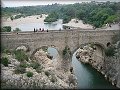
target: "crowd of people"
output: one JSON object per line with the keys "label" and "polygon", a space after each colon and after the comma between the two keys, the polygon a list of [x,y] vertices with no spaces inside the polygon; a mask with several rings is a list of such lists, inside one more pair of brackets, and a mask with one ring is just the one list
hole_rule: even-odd
{"label": "crowd of people", "polygon": [[[40,29],[34,28],[34,32],[44,32],[46,30],[43,28],[38,28]],[[61,28],[58,30],[61,31]],[[46,31],[48,32],[48,28]]]}
{"label": "crowd of people", "polygon": [[[45,31],[44,28],[38,28],[40,29],[35,28],[37,29],[34,28],[34,32],[40,32],[38,31],[43,32]],[[48,32],[48,28],[46,31]]]}

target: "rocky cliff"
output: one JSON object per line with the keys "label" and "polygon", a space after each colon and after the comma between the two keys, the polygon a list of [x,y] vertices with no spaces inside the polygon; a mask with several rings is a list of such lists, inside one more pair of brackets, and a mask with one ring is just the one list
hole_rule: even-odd
{"label": "rocky cliff", "polygon": [[91,45],[88,45],[84,46],[81,50],[81,48],[78,49],[76,54],[76,58],[78,58],[78,60],[86,64],[87,63],[91,65],[96,69],[97,69],[97,71],[101,72],[105,77],[107,79],[114,85],[116,85],[119,89],[120,87],[120,57],[119,53],[116,57],[116,55],[113,57],[102,57],[98,55],[97,56],[96,49],[91,47],[89,46]]}
{"label": "rocky cliff", "polygon": [[[1,56],[3,64],[2,62],[1,67],[1,88],[4,89],[38,89],[69,89],[76,88],[76,83],[74,83],[75,79],[74,76],[75,78],[74,74],[72,74],[69,72],[62,72],[62,70],[56,70],[56,68],[59,63],[54,63],[49,57],[48,53],[40,49],[34,54],[34,58],[32,60],[28,58],[28,60],[21,60],[17,59],[14,53],[2,53]],[[24,48],[23,51],[26,51],[26,48]],[[15,49],[18,50],[20,50],[20,48]]]}

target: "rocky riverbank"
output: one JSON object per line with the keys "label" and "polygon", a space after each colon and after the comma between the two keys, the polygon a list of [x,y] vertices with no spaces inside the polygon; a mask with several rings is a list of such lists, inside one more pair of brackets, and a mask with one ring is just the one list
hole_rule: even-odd
{"label": "rocky riverbank", "polygon": [[[71,74],[71,72],[62,72],[62,70],[56,70],[58,63],[54,63],[52,59],[51,61],[51,57],[47,57],[49,56],[47,52],[46,52],[41,49],[34,54],[34,58],[32,60],[28,58],[28,61],[27,59],[23,61],[22,59],[16,59],[16,55],[15,54],[10,52],[6,53],[2,53],[1,58],[2,58],[1,71],[1,88],[4,89],[38,89],[71,89],[76,88],[76,82],[74,85],[75,78],[74,74]],[[16,51],[21,50],[18,47]],[[26,50],[25,47],[24,50]],[[6,62],[8,63],[5,63]]]}
{"label": "rocky riverbank", "polygon": [[102,57],[97,55],[96,52],[96,48],[91,47],[90,45],[87,45],[82,48],[79,48],[76,54],[76,58],[78,58],[78,60],[86,64],[88,64],[92,65],[93,68],[97,69],[97,71],[101,72],[105,77],[107,80],[108,80],[114,85],[119,88],[120,88],[120,58],[118,54],[118,56],[110,57]]}

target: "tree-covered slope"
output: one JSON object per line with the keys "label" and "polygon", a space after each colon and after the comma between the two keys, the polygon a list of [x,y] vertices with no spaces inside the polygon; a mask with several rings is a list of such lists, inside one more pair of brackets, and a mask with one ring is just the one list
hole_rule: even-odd
{"label": "tree-covered slope", "polygon": [[63,23],[67,23],[68,22],[73,18],[75,18],[83,20],[84,23],[88,23],[98,28],[101,27],[107,23],[119,22],[120,20],[120,2],[101,2],[103,3],[99,2],[93,2],[95,1],[88,3],[79,3],[64,5],[56,4],[50,5],[34,6],[29,6],[19,7],[11,8],[5,7],[7,8],[2,8],[2,15],[5,16],[10,16],[17,13],[17,14],[19,13],[25,16],[32,15],[42,14],[43,13],[48,14],[48,17],[44,20],[47,22],[53,22],[57,20],[59,18],[63,19]]}

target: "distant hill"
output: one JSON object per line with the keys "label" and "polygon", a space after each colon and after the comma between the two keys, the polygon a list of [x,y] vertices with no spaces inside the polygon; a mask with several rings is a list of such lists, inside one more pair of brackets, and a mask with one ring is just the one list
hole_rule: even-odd
{"label": "distant hill", "polygon": [[[88,23],[98,28],[103,26],[104,25],[108,23],[119,22],[120,22],[120,2],[103,2],[99,3],[92,1],[94,2],[86,3],[79,3],[64,5],[59,4],[45,5],[31,6],[15,7],[7,8],[9,7],[3,8],[2,9],[2,16],[12,17],[15,14],[21,14],[21,16],[25,16],[24,17],[33,15],[48,14],[48,16],[46,20],[46,21],[53,22],[57,20],[58,18],[63,19],[63,23],[67,23],[73,18],[79,19],[83,20],[84,23]],[[102,1],[104,0],[99,0]],[[110,0],[112,1],[114,0]]]}

